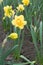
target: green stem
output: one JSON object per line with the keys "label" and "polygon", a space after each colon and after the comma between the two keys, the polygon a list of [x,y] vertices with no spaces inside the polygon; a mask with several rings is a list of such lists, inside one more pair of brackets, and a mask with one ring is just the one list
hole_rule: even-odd
{"label": "green stem", "polygon": [[23,44],[24,36],[24,29],[22,32],[22,38],[20,48],[20,52]]}
{"label": "green stem", "polygon": [[42,22],[40,22],[40,38],[41,50],[41,55],[43,55],[42,51],[43,51],[42,47],[43,49],[42,38]]}

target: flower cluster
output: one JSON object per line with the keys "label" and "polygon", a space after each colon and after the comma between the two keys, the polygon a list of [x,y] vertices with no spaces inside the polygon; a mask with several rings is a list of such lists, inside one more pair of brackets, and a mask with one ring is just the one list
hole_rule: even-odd
{"label": "flower cluster", "polygon": [[[8,6],[8,5],[4,7],[4,17],[9,17],[10,19],[12,15],[13,16],[15,13],[13,9],[12,10],[12,6]],[[24,11],[25,8],[24,5],[27,6],[30,4],[30,0],[22,0],[22,3],[24,4],[20,4],[17,6],[17,10],[21,12]]]}
{"label": "flower cluster", "polygon": [[19,4],[18,8],[17,6],[18,11],[22,11],[26,8],[23,6],[28,6],[30,4],[30,0],[22,0],[22,3],[24,4]]}
{"label": "flower cluster", "polygon": [[[4,15],[3,19],[5,19],[5,17],[11,18],[12,16],[12,22],[11,20],[12,25],[16,27],[17,28],[22,29],[20,30],[24,29],[24,27],[27,23],[27,21],[25,21],[24,15],[20,14],[22,15],[17,15],[16,12],[11,8],[13,7],[8,5],[4,7]],[[16,8],[18,9],[15,11],[19,12],[20,11],[21,12],[25,10],[25,6],[28,6],[30,2],[30,0],[22,0],[22,4],[20,3]],[[18,34],[16,33],[11,33],[8,37],[13,38],[11,39],[15,39],[18,38]],[[15,15],[14,16],[14,14],[15,14]]]}

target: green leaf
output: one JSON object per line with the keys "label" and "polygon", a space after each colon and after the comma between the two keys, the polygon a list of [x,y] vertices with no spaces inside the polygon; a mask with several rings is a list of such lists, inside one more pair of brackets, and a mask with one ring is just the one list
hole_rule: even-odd
{"label": "green leaf", "polygon": [[35,32],[32,27],[32,23],[30,27],[31,29],[31,33],[34,45],[35,44],[37,44],[37,40]]}
{"label": "green leaf", "polygon": [[21,58],[28,62],[29,63],[31,63],[31,61],[24,56],[22,55],[20,55],[20,59]]}
{"label": "green leaf", "polygon": [[40,23],[40,32],[39,36],[40,34],[40,38],[41,50],[41,55],[43,50],[42,47],[43,49],[42,38],[42,20]]}
{"label": "green leaf", "polygon": [[31,28],[31,33],[33,41],[36,51],[36,53],[39,59],[39,50],[37,46],[37,39],[36,34],[32,27],[32,25],[31,23],[30,30]]}
{"label": "green leaf", "polygon": [[26,63],[16,63],[12,65],[24,65],[28,64],[28,62]]}
{"label": "green leaf", "polygon": [[40,22],[40,42],[42,45],[42,22]]}
{"label": "green leaf", "polygon": [[18,45],[15,45],[14,47],[10,49],[2,56],[2,60],[4,60],[7,56],[13,52],[16,47],[18,47]]}

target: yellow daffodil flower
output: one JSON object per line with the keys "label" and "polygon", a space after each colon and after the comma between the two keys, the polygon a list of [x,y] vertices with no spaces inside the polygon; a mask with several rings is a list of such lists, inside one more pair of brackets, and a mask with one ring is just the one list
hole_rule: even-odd
{"label": "yellow daffodil flower", "polygon": [[24,21],[24,16],[22,15],[18,15],[20,16],[15,16],[15,19],[12,20],[12,25],[21,29],[25,28],[24,27],[27,23],[27,21]]}
{"label": "yellow daffodil flower", "polygon": [[11,33],[8,37],[12,39],[17,39],[18,38],[18,34],[16,33]]}
{"label": "yellow daffodil flower", "polygon": [[17,10],[21,12],[22,10],[23,12],[24,8],[23,4],[19,4],[19,7],[18,5]]}
{"label": "yellow daffodil flower", "polygon": [[4,7],[4,14],[5,18],[6,16],[10,18],[11,16],[15,14],[14,10],[12,10],[12,6],[8,6],[8,5]]}
{"label": "yellow daffodil flower", "polygon": [[22,3],[26,6],[28,6],[30,4],[30,0],[22,0]]}

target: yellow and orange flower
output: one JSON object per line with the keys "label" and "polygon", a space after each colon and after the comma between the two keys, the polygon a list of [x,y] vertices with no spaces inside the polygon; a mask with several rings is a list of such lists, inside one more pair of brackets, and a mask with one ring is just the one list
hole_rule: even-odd
{"label": "yellow and orange flower", "polygon": [[21,12],[22,10],[23,12],[24,8],[23,4],[19,4],[19,7],[18,5],[17,10]]}
{"label": "yellow and orange flower", "polygon": [[6,16],[10,18],[11,16],[15,14],[14,9],[13,11],[12,6],[8,6],[8,5],[4,7],[4,14],[5,18]]}
{"label": "yellow and orange flower", "polygon": [[11,33],[8,37],[12,39],[17,39],[18,38],[18,34],[16,33]]}
{"label": "yellow and orange flower", "polygon": [[22,0],[22,3],[26,6],[28,6],[30,4],[30,0]]}
{"label": "yellow and orange flower", "polygon": [[27,23],[28,22],[24,20],[24,16],[22,15],[18,15],[20,16],[15,16],[15,17],[12,21],[12,25],[21,29],[25,28],[24,27]]}

